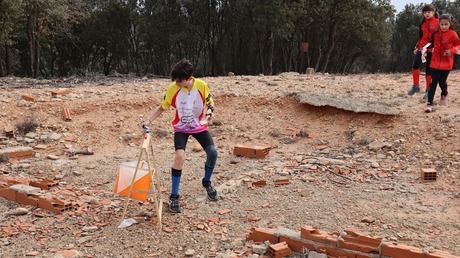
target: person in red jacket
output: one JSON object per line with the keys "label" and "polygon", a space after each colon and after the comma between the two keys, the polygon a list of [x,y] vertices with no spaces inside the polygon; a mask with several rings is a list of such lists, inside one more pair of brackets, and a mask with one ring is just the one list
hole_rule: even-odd
{"label": "person in red jacket", "polygon": [[448,93],[447,86],[447,78],[453,67],[454,59],[454,54],[460,54],[460,40],[457,34],[452,27],[453,19],[451,15],[447,14],[444,14],[439,17],[440,26],[439,30],[433,34],[433,38],[432,41],[434,45],[430,67],[432,75],[432,82],[429,89],[427,105],[425,109],[426,112],[433,112],[433,100],[438,82],[441,89],[440,105],[446,105]]}
{"label": "person in red jacket", "polygon": [[420,32],[419,39],[415,47],[414,52],[414,56],[412,68],[413,85],[409,91],[408,90],[408,95],[412,95],[420,91],[420,67],[422,63],[422,57],[426,54],[426,65],[425,72],[426,86],[424,98],[426,98],[429,86],[431,82],[430,59],[431,61],[431,46],[426,45],[431,42],[432,34],[439,29],[439,22],[437,18],[436,9],[433,5],[429,4],[424,6],[422,10],[423,16],[423,20],[420,26]]}

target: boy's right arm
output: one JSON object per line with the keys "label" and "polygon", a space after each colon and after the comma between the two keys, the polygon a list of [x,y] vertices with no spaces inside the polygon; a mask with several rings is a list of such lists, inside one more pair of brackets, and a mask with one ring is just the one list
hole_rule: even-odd
{"label": "boy's right arm", "polygon": [[152,110],[141,123],[141,126],[149,126],[152,121],[153,121],[161,115],[164,110],[162,106],[163,105],[159,105],[156,109]]}

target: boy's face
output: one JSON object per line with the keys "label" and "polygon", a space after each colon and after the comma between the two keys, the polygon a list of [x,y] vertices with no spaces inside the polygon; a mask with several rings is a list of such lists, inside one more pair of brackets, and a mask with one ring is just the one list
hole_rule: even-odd
{"label": "boy's face", "polygon": [[192,77],[187,78],[189,79],[178,79],[176,80],[176,84],[180,87],[186,87],[190,86],[191,81]]}
{"label": "boy's face", "polygon": [[423,15],[425,19],[429,19],[434,16],[434,11],[426,11],[422,13],[424,14]]}
{"label": "boy's face", "polygon": [[447,20],[444,19],[440,20],[440,25],[441,31],[447,31],[450,27],[450,22]]}

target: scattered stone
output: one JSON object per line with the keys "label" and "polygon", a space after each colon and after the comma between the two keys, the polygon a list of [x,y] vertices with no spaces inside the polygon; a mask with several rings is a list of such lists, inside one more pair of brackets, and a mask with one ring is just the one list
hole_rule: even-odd
{"label": "scattered stone", "polygon": [[185,255],[188,256],[193,256],[195,254],[195,250],[191,249],[187,249],[185,252]]}
{"label": "scattered stone", "polygon": [[33,147],[35,149],[42,150],[46,150],[47,149],[47,145],[41,144],[39,144]]}
{"label": "scattered stone", "polygon": [[86,226],[82,228],[82,231],[87,232],[94,232],[98,230],[98,227],[96,226]]}
{"label": "scattered stone", "polygon": [[45,142],[45,143],[49,141],[49,139],[48,135],[41,135],[40,138],[39,138],[41,142]]}
{"label": "scattered stone", "polygon": [[76,176],[80,176],[83,174],[80,172],[75,170],[71,172],[73,173],[72,174]]}
{"label": "scattered stone", "polygon": [[33,139],[38,136],[37,135],[37,134],[33,132],[28,132],[30,133],[25,134],[25,137]]}
{"label": "scattered stone", "polygon": [[34,143],[36,141],[34,139],[28,138],[24,138],[24,142],[28,144]]}
{"label": "scattered stone", "polygon": [[26,252],[26,256],[35,256],[39,255],[39,252],[37,251],[32,251],[27,253]]}
{"label": "scattered stone", "polygon": [[20,169],[29,169],[31,166],[31,164],[27,163],[21,163],[20,165],[19,163],[17,167]]}
{"label": "scattered stone", "polygon": [[201,145],[197,143],[195,145],[194,143],[192,150],[195,152],[200,152],[202,149]]}
{"label": "scattered stone", "polygon": [[48,155],[47,158],[51,160],[57,160],[60,158],[58,156],[54,155]]}
{"label": "scattered stone", "polygon": [[49,134],[48,137],[50,140],[55,141],[59,140],[63,137],[61,136],[63,135],[56,133],[52,132],[54,133]]}
{"label": "scattered stone", "polygon": [[91,240],[92,240],[92,236],[84,236],[86,237],[82,237],[77,240],[77,243],[80,245],[85,243]]}
{"label": "scattered stone", "polygon": [[364,217],[361,221],[361,222],[371,224],[375,222],[375,219],[371,217]]}
{"label": "scattered stone", "polygon": [[96,164],[90,164],[84,167],[87,169],[91,169],[91,170],[96,168],[97,167]]}
{"label": "scattered stone", "polygon": [[379,168],[380,166],[378,162],[376,161],[372,161],[371,163],[371,167],[374,168]]}
{"label": "scattered stone", "polygon": [[9,215],[20,216],[25,215],[29,213],[29,210],[25,208],[19,207],[17,208],[12,211],[8,213]]}
{"label": "scattered stone", "polygon": [[386,146],[387,144],[383,142],[378,141],[375,141],[371,142],[368,146],[369,149],[374,151],[379,150]]}
{"label": "scattered stone", "polygon": [[328,258],[328,256],[327,255],[322,253],[318,253],[314,251],[310,251],[308,254],[308,258]]}
{"label": "scattered stone", "polygon": [[252,252],[254,252],[254,253],[262,255],[266,253],[268,249],[268,246],[265,244],[260,244],[258,245],[253,245],[252,248]]}
{"label": "scattered stone", "polygon": [[75,250],[64,250],[56,252],[53,258],[75,258],[82,257],[82,255],[79,251]]}
{"label": "scattered stone", "polygon": [[238,160],[232,159],[231,161],[230,159],[230,164],[237,164],[240,162]]}

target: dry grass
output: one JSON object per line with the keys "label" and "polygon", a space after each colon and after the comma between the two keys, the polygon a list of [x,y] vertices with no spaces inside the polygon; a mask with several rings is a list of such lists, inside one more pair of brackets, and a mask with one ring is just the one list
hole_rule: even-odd
{"label": "dry grass", "polygon": [[25,118],[24,119],[23,121],[16,124],[16,129],[18,134],[20,135],[24,135],[30,132],[34,132],[39,125],[39,124],[35,118],[30,116]]}

